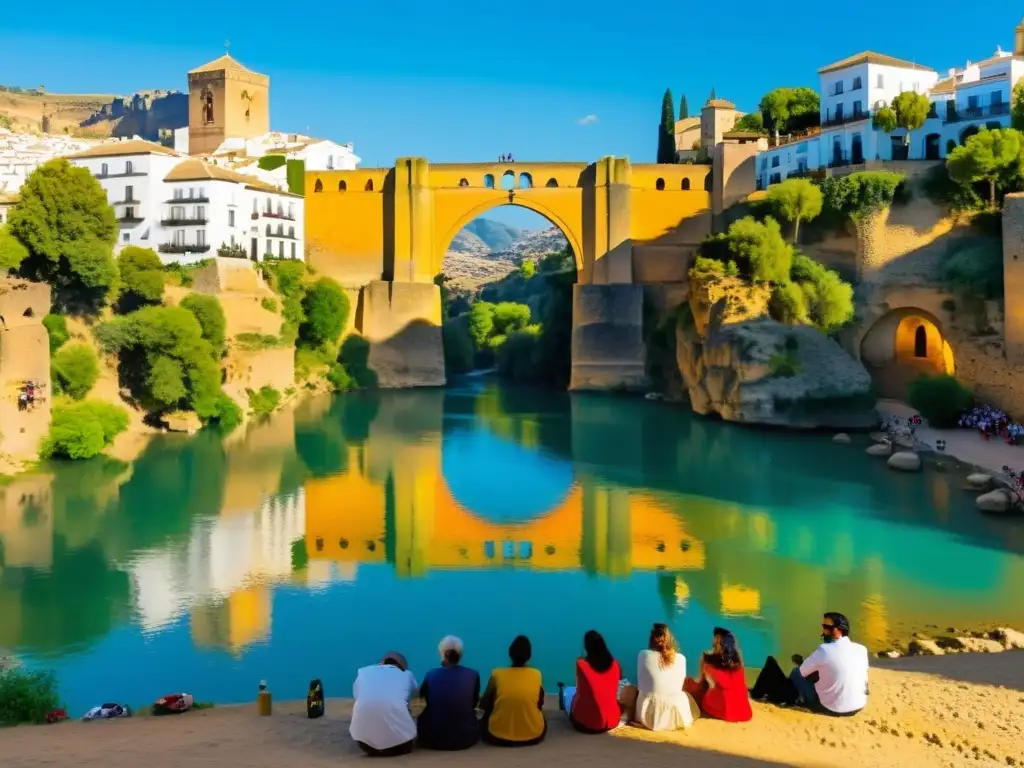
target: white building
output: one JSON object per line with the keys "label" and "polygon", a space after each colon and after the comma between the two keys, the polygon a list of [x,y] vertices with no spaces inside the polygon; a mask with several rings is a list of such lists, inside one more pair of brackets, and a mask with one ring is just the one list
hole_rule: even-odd
{"label": "white building", "polygon": [[94,141],[77,139],[62,135],[16,133],[0,127],[0,197],[12,197],[16,195],[27,177],[40,165],[54,158],[81,152],[97,143]]}
{"label": "white building", "polygon": [[256,261],[271,258],[304,259],[304,199],[249,177],[209,164],[198,158],[184,158],[172,149],[136,139],[101,144],[68,159],[92,172],[106,192],[119,222],[118,246],[135,245],[155,249],[164,261],[189,263],[216,255],[221,248],[232,250],[222,255],[244,256]]}
{"label": "white building", "polygon": [[[870,161],[939,160],[983,127],[994,128],[1009,127],[1012,88],[1024,74],[1024,22],[1017,28],[1014,54],[997,49],[994,55],[977,63],[968,62],[962,69],[951,69],[941,81],[936,71],[918,64],[870,52],[859,54],[818,70],[821,119],[820,131],[794,141],[786,140],[758,155],[758,185],[763,189],[788,177],[863,164]],[[894,97],[905,90],[927,95],[933,106],[929,117],[922,128],[912,131],[908,141],[903,128],[888,134],[873,127],[872,116],[877,109],[889,105]]]}

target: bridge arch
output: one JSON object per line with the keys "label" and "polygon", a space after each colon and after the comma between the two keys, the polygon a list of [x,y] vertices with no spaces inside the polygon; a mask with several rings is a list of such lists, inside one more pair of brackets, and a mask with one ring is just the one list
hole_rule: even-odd
{"label": "bridge arch", "polygon": [[930,311],[917,306],[905,306],[890,310],[876,320],[868,329],[859,343],[860,359],[871,375],[880,396],[905,400],[909,384],[920,375],[955,374],[955,354],[944,330],[942,321]]}
{"label": "bridge arch", "polygon": [[436,263],[432,266],[433,274],[440,274],[444,257],[451,242],[462,229],[473,220],[502,205],[520,206],[541,215],[559,229],[567,239],[572,250],[577,270],[583,270],[582,255],[582,233],[572,227],[552,209],[531,197],[516,196],[511,202],[506,197],[494,198],[471,207],[460,215],[451,224],[438,222],[437,235],[434,248]]}

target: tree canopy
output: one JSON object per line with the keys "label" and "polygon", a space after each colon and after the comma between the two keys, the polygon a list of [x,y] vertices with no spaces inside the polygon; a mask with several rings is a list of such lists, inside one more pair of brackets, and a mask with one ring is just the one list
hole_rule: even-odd
{"label": "tree canopy", "polygon": [[29,255],[22,263],[21,270],[28,277],[48,282],[54,287],[57,303],[84,311],[95,311],[104,303],[111,288],[115,286],[118,276],[112,253],[118,230],[114,212],[108,203],[104,190],[88,170],[73,166],[64,158],[46,162],[30,174],[21,188],[18,202],[12,207],[9,217],[10,232],[27,248]]}
{"label": "tree canopy", "polygon": [[741,131],[748,131],[760,133],[765,133],[765,127],[762,112],[756,111],[743,115],[734,125],[734,130]]}
{"label": "tree canopy", "polygon": [[805,130],[820,123],[820,99],[815,89],[804,87],[795,88],[777,88],[764,95],[759,103],[759,110],[762,116],[764,128],[777,136],[783,133]]}
{"label": "tree canopy", "polygon": [[0,276],[9,271],[16,271],[29,255],[27,248],[10,232],[6,226],[0,226]]}
{"label": "tree canopy", "polygon": [[948,156],[946,166],[950,177],[962,185],[985,181],[989,184],[989,205],[994,208],[996,204],[996,186],[999,181],[1020,173],[1024,167],[1024,143],[1021,132],[1011,129],[999,129],[989,130],[982,128],[979,132],[968,139],[965,145],[955,148]]}
{"label": "tree canopy", "polygon": [[660,164],[674,164],[676,160],[675,133],[675,123],[673,99],[670,89],[666,89],[663,98],[658,133],[657,156],[656,162]]}
{"label": "tree canopy", "polygon": [[687,98],[684,93],[681,97],[679,111],[677,118],[679,120],[685,119],[689,117],[688,109]]}
{"label": "tree canopy", "polygon": [[931,103],[927,96],[911,91],[904,91],[893,98],[890,106],[878,108],[873,117],[873,124],[876,129],[891,133],[898,128],[905,128],[904,143],[909,144],[911,131],[921,128],[927,119],[931,108]]}
{"label": "tree canopy", "polygon": [[793,242],[796,243],[798,239],[800,222],[814,219],[821,213],[823,198],[821,188],[807,179],[788,179],[783,182],[770,187],[767,194],[767,199],[774,210],[785,219],[793,224]]}
{"label": "tree canopy", "polygon": [[161,304],[164,287],[164,276],[161,259],[152,249],[135,246],[126,246],[117,257],[117,264],[120,276],[121,292],[118,301],[118,311],[125,313],[133,311],[143,306]]}

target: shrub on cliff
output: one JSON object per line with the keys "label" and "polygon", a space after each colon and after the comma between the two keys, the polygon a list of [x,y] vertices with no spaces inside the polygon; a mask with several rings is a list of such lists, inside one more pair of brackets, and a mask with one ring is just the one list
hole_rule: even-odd
{"label": "shrub on cliff", "polygon": [[820,187],[809,180],[794,178],[772,186],[768,189],[767,200],[775,213],[793,225],[793,244],[798,242],[800,222],[814,220],[822,211],[822,193]]}
{"label": "shrub on cliff", "polygon": [[507,335],[513,331],[523,329],[529,325],[531,317],[531,311],[529,305],[511,302],[501,302],[494,306],[494,333]]}
{"label": "shrub on cliff", "polygon": [[51,355],[57,351],[70,337],[65,316],[57,314],[48,314],[43,318],[42,323],[47,330],[49,337],[49,343]]}
{"label": "shrub on cliff", "polygon": [[89,393],[99,376],[100,371],[98,358],[90,345],[79,342],[64,345],[54,355],[52,361],[53,378],[60,391],[65,393],[75,400],[81,400]]}
{"label": "shrub on cliff", "polygon": [[121,380],[146,409],[152,412],[162,412],[174,410],[193,410],[205,422],[218,420],[223,413],[221,383],[221,373],[213,347],[203,336],[203,329],[195,316],[185,308],[160,306],[144,308],[100,326],[95,333],[105,350],[119,355],[119,372]]}
{"label": "shrub on cliff", "polygon": [[540,356],[541,350],[540,341],[542,330],[541,325],[533,324],[510,332],[496,350],[495,355],[499,375],[514,381],[525,383],[537,380],[541,362]]}
{"label": "shrub on cliff", "polygon": [[838,225],[849,219],[856,219],[890,205],[897,199],[897,191],[906,183],[902,174],[884,171],[862,171],[845,176],[825,178],[820,184],[823,203],[822,217],[831,224]]}
{"label": "shrub on cliff", "polygon": [[158,305],[162,301],[164,285],[164,272],[162,263],[156,253],[151,249],[134,246],[126,246],[117,257],[117,264],[120,276],[120,293],[117,303],[117,312],[127,313],[147,305]]}
{"label": "shrub on cliff", "polygon": [[754,283],[781,283],[788,280],[793,254],[792,246],[783,239],[780,224],[770,217],[761,222],[749,216],[732,223],[724,237],[712,238],[707,243],[713,253],[725,252],[736,262],[740,275]]}
{"label": "shrub on cliff", "polygon": [[328,277],[322,277],[309,287],[302,300],[302,309],[306,320],[299,326],[299,337],[304,344],[315,347],[330,346],[336,343],[349,319],[350,305],[347,295],[338,283]]}
{"label": "shrub on cliff", "polygon": [[303,262],[288,260],[276,260],[262,263],[262,268],[273,289],[281,298],[281,313],[284,321],[281,331],[281,337],[286,345],[294,344],[298,337],[300,325],[306,320],[302,302],[306,289],[305,279],[307,274],[307,267]]}
{"label": "shrub on cliff", "polygon": [[279,407],[281,399],[281,393],[275,388],[268,385],[264,385],[258,390],[247,390],[247,393],[250,409],[253,415],[258,417],[268,415]]}
{"label": "shrub on cliff", "polygon": [[29,255],[28,249],[11,233],[6,226],[0,226],[0,277],[10,271],[16,271]]}
{"label": "shrub on cliff", "polygon": [[85,401],[54,408],[49,432],[41,444],[40,455],[44,458],[58,457],[72,459],[86,459],[94,457],[113,442],[114,438],[128,427],[128,414],[124,409],[99,401]]}
{"label": "shrub on cliff", "polygon": [[0,726],[12,726],[22,724],[42,724],[46,722],[46,715],[60,707],[57,679],[52,672],[39,671],[31,672],[19,667],[0,671]]}
{"label": "shrub on cliff", "polygon": [[790,277],[802,290],[808,319],[825,334],[834,332],[851,320],[854,314],[852,286],[842,280],[838,273],[799,253],[794,254]]}
{"label": "shrub on cliff", "polygon": [[1004,295],[1003,253],[1000,241],[991,241],[947,253],[939,264],[939,278],[944,287],[952,293],[965,292],[980,296],[986,299],[1002,299]]}
{"label": "shrub on cliff", "polygon": [[938,428],[949,428],[957,426],[960,416],[971,408],[974,399],[971,391],[958,382],[954,376],[945,374],[932,376],[924,375],[911,382],[908,391],[908,402],[928,420],[931,426]]}
{"label": "shrub on cliff", "polygon": [[1024,162],[1024,134],[1011,128],[989,130],[983,127],[978,133],[968,138],[964,145],[956,148],[947,156],[946,167],[951,179],[965,186],[978,182],[987,182],[989,194],[989,206],[995,208],[997,204],[996,192],[999,182],[1007,183],[1013,176],[1020,176],[1020,170]]}
{"label": "shrub on cliff", "polygon": [[11,233],[27,248],[29,255],[21,264],[21,271],[25,276],[50,283],[54,289],[54,297],[56,305],[92,313],[105,303],[108,294],[119,276],[111,253],[118,231],[116,218],[102,187],[87,169],[75,167],[63,158],[49,161],[32,172],[21,187],[19,200],[10,210],[8,225]]}
{"label": "shrub on cliff", "polygon": [[220,301],[214,296],[193,293],[188,295],[181,301],[180,306],[193,314],[201,327],[202,337],[209,342],[219,358],[224,355],[226,336],[226,318]]}

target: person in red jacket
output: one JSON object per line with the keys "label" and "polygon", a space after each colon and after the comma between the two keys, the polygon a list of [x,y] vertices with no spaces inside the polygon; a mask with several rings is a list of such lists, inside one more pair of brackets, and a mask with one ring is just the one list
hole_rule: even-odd
{"label": "person in red jacket", "polygon": [[716,627],[713,631],[713,649],[703,655],[697,679],[687,678],[684,684],[684,690],[692,695],[705,716],[729,722],[745,722],[751,720],[752,714],[740,651],[735,636],[724,628]]}
{"label": "person in red jacket", "polygon": [[584,635],[584,656],[576,660],[576,686],[565,690],[565,708],[575,729],[581,733],[595,734],[604,733],[620,725],[621,710],[618,698],[621,668],[610,652],[604,639],[598,632],[591,630]]}

